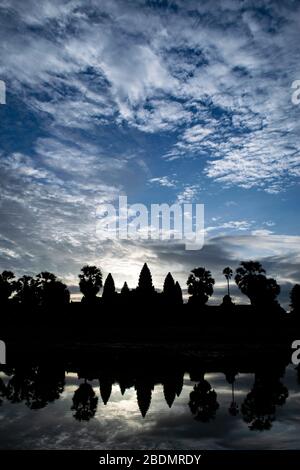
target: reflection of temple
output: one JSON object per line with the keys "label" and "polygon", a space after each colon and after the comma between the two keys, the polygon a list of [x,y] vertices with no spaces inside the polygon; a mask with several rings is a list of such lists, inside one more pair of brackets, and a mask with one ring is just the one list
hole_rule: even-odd
{"label": "reflection of temple", "polygon": [[99,378],[100,390],[100,394],[104,404],[105,405],[107,404],[111,395],[113,382],[113,379],[109,377],[105,376],[101,378],[101,381]]}
{"label": "reflection of temple", "polygon": [[154,389],[154,384],[152,384],[149,380],[145,379],[146,380],[141,380],[139,379],[136,384],[135,387],[137,395],[137,400],[140,412],[141,412],[142,417],[145,417],[150,406],[152,396],[152,392]]}
{"label": "reflection of temple", "polygon": [[[281,381],[289,356],[289,350],[284,349],[275,353],[260,352],[242,355],[235,352],[205,355],[203,351],[185,354],[174,353],[169,351],[165,352],[158,348],[156,352],[130,351],[122,349],[122,355],[108,349],[101,352],[101,366],[88,355],[86,358],[80,356],[72,358],[68,357],[65,364],[55,365],[55,361],[50,362],[28,361],[24,364],[18,363],[13,367],[2,366],[8,377],[5,383],[0,378],[0,403],[6,400],[12,403],[24,402],[30,409],[40,409],[59,398],[64,389],[65,371],[76,373],[81,382],[75,391],[72,400],[73,416],[78,420],[88,420],[94,417],[98,407],[108,404],[111,397],[113,384],[118,384],[122,395],[126,394],[126,390],[133,388],[136,392],[137,404],[142,417],[146,417],[151,405],[152,394],[155,386],[160,384],[167,407],[171,408],[182,392],[184,373],[188,373],[195,384],[189,394],[189,406],[191,413],[197,421],[208,422],[214,419],[220,406],[217,395],[219,390],[213,389],[207,378],[209,373],[223,373],[230,391],[229,415],[242,417],[248,424],[250,429],[268,430],[276,418],[276,410],[286,402],[288,391]],[[251,389],[238,406],[235,394],[235,384],[239,373],[255,373],[255,379]],[[99,381],[99,391],[90,384],[95,378]]]}
{"label": "reflection of temple", "polygon": [[183,373],[181,374],[177,372],[176,372],[171,375],[170,373],[163,381],[163,391],[165,399],[170,409],[172,406],[176,396],[179,397],[183,387]]}

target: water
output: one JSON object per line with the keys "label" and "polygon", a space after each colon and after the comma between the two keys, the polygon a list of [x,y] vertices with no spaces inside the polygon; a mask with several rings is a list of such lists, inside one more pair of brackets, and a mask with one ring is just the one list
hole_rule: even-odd
{"label": "water", "polygon": [[[227,381],[223,372],[210,372],[195,378],[195,372],[184,373],[182,377],[176,371],[176,366],[166,377],[158,371],[158,380],[153,384],[155,370],[131,380],[123,374],[121,384],[123,395],[117,382],[106,372],[100,376],[101,394],[98,379],[78,378],[78,372],[66,372],[63,384],[63,371],[51,370],[34,368],[7,374],[0,371],[0,403],[0,449],[222,449],[300,449],[300,387],[295,366],[289,365],[281,378],[278,371],[249,373],[227,374]],[[194,388],[199,382],[198,393],[190,400]],[[191,400],[197,405],[192,410]],[[77,389],[75,403],[75,410],[73,399]],[[246,421],[247,409],[250,420]]]}

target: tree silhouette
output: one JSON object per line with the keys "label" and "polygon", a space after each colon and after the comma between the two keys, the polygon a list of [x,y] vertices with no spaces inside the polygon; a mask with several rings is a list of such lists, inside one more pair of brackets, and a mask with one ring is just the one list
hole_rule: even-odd
{"label": "tree silhouette", "polygon": [[248,296],[253,306],[258,307],[256,306],[269,305],[276,302],[276,298],[280,292],[280,287],[274,279],[266,277],[264,270],[259,262],[251,261],[246,262],[241,262],[240,268],[237,268],[236,273],[235,280],[242,293]]}
{"label": "tree silhouette", "polygon": [[191,296],[188,301],[200,305],[204,305],[207,301],[209,297],[213,294],[213,286],[215,282],[211,275],[211,272],[207,270],[203,267],[199,267],[192,270],[187,282],[188,288],[188,292]]}
{"label": "tree silhouette", "polygon": [[49,272],[41,272],[37,277],[38,288],[41,306],[51,308],[49,307],[53,307],[62,306],[68,304],[70,300],[70,294],[68,289],[66,285],[59,280],[57,278],[55,275]]}
{"label": "tree silhouette", "polygon": [[216,411],[219,407],[217,400],[217,396],[216,391],[212,389],[210,384],[203,378],[197,385],[195,385],[193,390],[190,394],[190,398],[189,405],[191,411],[194,416],[195,420],[203,422],[208,422],[215,418]]}
{"label": "tree silhouette", "polygon": [[116,294],[115,288],[115,284],[112,276],[111,273],[109,273],[104,283],[103,291],[102,296],[103,300],[109,301],[113,300]]}
{"label": "tree silhouette", "polygon": [[63,306],[69,303],[70,297],[70,293],[65,284],[58,280],[54,274],[47,272],[42,272],[34,278],[30,276],[22,276],[16,283],[15,289],[16,293],[13,298],[14,302],[22,304],[25,308],[34,308],[40,306],[46,308],[50,308]]}
{"label": "tree silhouette", "polygon": [[100,269],[95,266],[84,265],[81,271],[83,273],[78,275],[80,280],[79,284],[80,290],[84,296],[82,300],[86,303],[93,304],[96,300],[96,296],[102,286],[102,273]]}
{"label": "tree silhouette", "polygon": [[[112,275],[109,273],[105,281],[102,298],[105,308],[111,305],[127,308],[132,307],[133,313],[130,321],[134,323],[138,319],[137,311],[143,304],[156,310],[169,307],[163,320],[166,324],[177,321],[180,317],[179,311],[183,301],[182,291],[179,283],[175,280],[170,272],[166,275],[161,294],[156,291],[153,285],[151,273],[146,262],[140,272],[137,289],[130,291],[125,281],[120,294],[117,293]],[[8,302],[13,307],[19,304],[24,308],[38,313],[40,307],[51,309],[64,306],[70,302],[70,294],[66,285],[57,278],[55,274],[43,271],[34,277],[28,276],[23,276],[16,281],[12,272],[4,270],[0,276],[0,304]],[[243,261],[236,270],[235,281],[241,292],[249,297],[252,307],[251,312],[259,313],[264,307],[264,312],[276,315],[278,321],[284,312],[276,298],[280,292],[280,288],[275,279],[267,278],[265,270],[258,261]],[[211,272],[203,267],[197,267],[192,270],[187,281],[189,297],[188,302],[191,306],[191,312],[193,307],[204,306],[213,293],[215,281],[212,276]],[[83,295],[82,302],[90,306],[101,304],[101,299],[97,295],[102,285],[102,272],[97,266],[84,265],[79,275],[79,287]],[[231,267],[225,267],[223,273],[227,282],[227,292],[220,307],[220,311],[231,314],[231,322],[240,311],[239,306],[233,304],[230,295],[230,283],[233,273]],[[300,311],[300,285],[296,284],[290,294],[292,312]],[[264,316],[266,320],[271,321],[271,316]]]}
{"label": "tree silhouette", "polygon": [[97,408],[98,400],[93,389],[91,385],[84,381],[74,393],[73,400],[73,405],[70,409],[75,411],[74,415],[73,415],[76,420],[81,421],[88,421],[95,416]]}
{"label": "tree silhouette", "polygon": [[15,302],[19,303],[26,309],[30,309],[34,308],[38,306],[40,302],[39,285],[38,280],[30,276],[25,275],[17,280],[16,285],[16,293],[13,299]]}
{"label": "tree silhouette", "polygon": [[290,306],[293,312],[300,312],[300,286],[299,284],[295,284],[290,293],[290,302],[291,300]]}
{"label": "tree silhouette", "polygon": [[233,270],[229,267],[227,267],[223,269],[223,274],[225,277],[227,281],[227,293],[230,298],[230,288],[229,284],[230,280],[231,279],[233,275]]}
{"label": "tree silhouette", "polygon": [[13,272],[4,270],[0,275],[0,305],[6,304],[14,291],[16,287],[15,276]]}

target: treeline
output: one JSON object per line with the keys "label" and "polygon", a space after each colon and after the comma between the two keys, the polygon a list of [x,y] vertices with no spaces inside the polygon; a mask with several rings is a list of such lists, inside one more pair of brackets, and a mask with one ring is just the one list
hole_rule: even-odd
{"label": "treeline", "polygon": [[[162,292],[157,292],[153,284],[151,272],[145,262],[140,273],[137,287],[131,290],[125,282],[120,292],[117,292],[112,274],[108,273],[104,283],[101,269],[95,266],[86,265],[82,267],[79,277],[79,288],[82,294],[81,302],[87,306],[95,307],[101,304],[108,306],[119,304],[130,306],[143,304],[147,306],[160,305],[174,307],[180,307],[183,303],[182,288],[169,271],[164,281]],[[3,271],[0,275],[0,306],[20,305],[28,309],[46,308],[51,309],[64,306],[70,303],[70,293],[68,287],[52,273],[42,272],[34,277],[30,276],[23,276],[17,279],[12,271]],[[230,267],[224,268],[223,273],[227,283],[226,294],[223,298],[222,306],[227,308],[234,307],[230,293],[231,283],[233,278],[240,291],[249,298],[253,308],[267,308],[271,310],[280,308],[277,298],[280,292],[280,287],[275,279],[267,277],[266,273],[261,264],[255,261],[243,261],[234,273]],[[195,308],[204,307],[209,299],[213,295],[215,281],[210,271],[201,266],[192,270],[187,280],[188,304]],[[290,295],[292,312],[300,312],[300,285],[296,284],[291,291]],[[102,288],[102,297],[98,295]]]}

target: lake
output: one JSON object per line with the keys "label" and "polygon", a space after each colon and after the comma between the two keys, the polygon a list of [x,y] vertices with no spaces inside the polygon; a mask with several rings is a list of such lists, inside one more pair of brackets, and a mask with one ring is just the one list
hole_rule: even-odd
{"label": "lake", "polygon": [[247,362],[243,357],[235,366],[232,360],[211,359],[205,362],[191,354],[185,356],[183,361],[169,357],[159,360],[157,356],[141,364],[141,359],[134,360],[134,354],[124,362],[124,357],[118,353],[113,361],[101,356],[87,367],[85,363],[57,365],[36,363],[28,365],[20,364],[13,367],[3,367],[0,373],[0,449],[237,449],[300,449],[300,395],[299,374],[294,366],[259,360],[259,354]]}

